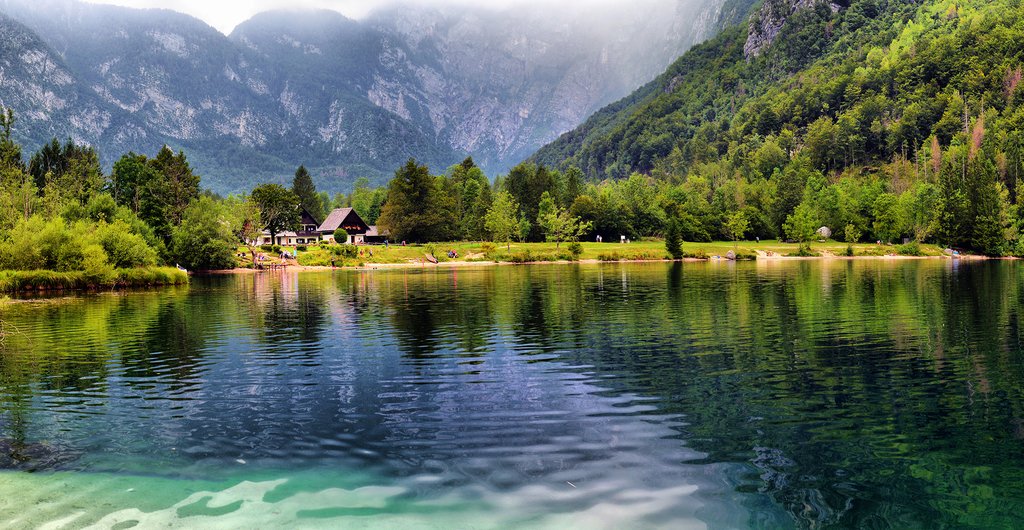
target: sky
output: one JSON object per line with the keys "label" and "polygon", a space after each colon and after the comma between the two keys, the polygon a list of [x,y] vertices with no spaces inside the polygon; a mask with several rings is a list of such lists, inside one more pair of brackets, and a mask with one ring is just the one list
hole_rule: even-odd
{"label": "sky", "polygon": [[[109,4],[139,8],[164,8],[192,15],[204,21],[225,34],[231,33],[235,26],[261,12],[276,9],[332,9],[352,18],[361,18],[378,6],[393,3],[397,0],[85,0],[91,3]],[[403,0],[421,4],[470,5],[479,7],[483,5],[499,8],[520,4],[545,4],[545,0]],[[561,5],[576,4],[581,9],[591,9],[597,4],[616,2],[623,0],[547,0]]]}

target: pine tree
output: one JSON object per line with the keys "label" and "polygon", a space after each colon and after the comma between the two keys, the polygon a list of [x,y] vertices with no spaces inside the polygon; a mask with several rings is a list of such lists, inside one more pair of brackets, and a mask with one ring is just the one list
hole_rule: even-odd
{"label": "pine tree", "polygon": [[450,198],[440,190],[436,179],[431,175],[427,166],[418,164],[415,159],[410,159],[403,167],[396,171],[395,176],[389,183],[386,201],[382,209],[378,224],[384,229],[388,230],[396,240],[404,240],[420,242],[448,240],[453,235],[457,224]]}
{"label": "pine tree", "polygon": [[294,177],[291,190],[300,200],[300,205],[318,221],[323,221],[324,217],[324,213],[322,209],[322,203],[312,179],[304,165],[300,165],[296,171]]}

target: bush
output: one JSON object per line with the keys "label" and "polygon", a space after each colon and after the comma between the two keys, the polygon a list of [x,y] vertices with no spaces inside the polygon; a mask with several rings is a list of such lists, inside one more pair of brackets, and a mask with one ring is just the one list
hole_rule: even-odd
{"label": "bush", "polygon": [[693,259],[701,259],[705,260],[709,259],[707,252],[703,249],[697,249],[690,252],[686,252],[682,255],[686,258]]}
{"label": "bush", "polygon": [[906,256],[923,256],[924,254],[921,249],[919,242],[915,241],[910,241],[908,243],[896,246],[896,250],[899,255]]}
{"label": "bush", "polygon": [[481,251],[484,255],[489,257],[493,255],[496,251],[496,244],[489,242],[485,242],[481,244]]}
{"label": "bush", "polygon": [[157,259],[156,251],[148,245],[142,236],[132,233],[129,226],[120,220],[110,224],[101,224],[95,233],[111,265],[116,268],[128,268],[150,266],[156,265]]}
{"label": "bush", "polygon": [[272,252],[274,246],[270,244],[263,244],[265,245],[260,245],[260,249],[265,252]]}
{"label": "bush", "polygon": [[854,250],[852,245],[848,245],[845,250],[845,254],[843,255],[850,257],[854,256]]}
{"label": "bush", "polygon": [[354,245],[350,245],[346,244],[344,245],[332,245],[330,248],[331,253],[335,255],[350,259],[354,259],[358,257],[358,248]]}
{"label": "bush", "polygon": [[0,292],[9,292],[39,290],[82,290],[95,288],[126,287],[140,287],[160,285],[176,285],[188,283],[188,275],[179,269],[164,267],[115,269],[99,276],[88,271],[75,271],[61,272],[46,270],[12,271],[0,271]]}
{"label": "bush", "polygon": [[308,250],[308,246],[306,245],[297,245],[296,247],[296,251],[300,251],[304,252]]}
{"label": "bush", "polygon": [[341,245],[347,243],[348,235],[347,231],[339,227],[338,229],[334,231],[333,236],[335,243]]}
{"label": "bush", "polygon": [[229,214],[221,204],[210,198],[204,196],[187,207],[181,223],[172,229],[171,246],[171,255],[174,262],[190,270],[211,270],[230,269],[237,265],[235,254],[237,247],[237,240],[230,227]]}
{"label": "bush", "polygon": [[797,251],[793,253],[789,254],[789,256],[794,257],[815,257],[820,255],[812,250],[809,244],[805,243],[801,243]]}
{"label": "bush", "polygon": [[583,252],[583,248],[581,243],[577,242],[570,242],[566,247],[569,254],[571,260],[578,260]]}

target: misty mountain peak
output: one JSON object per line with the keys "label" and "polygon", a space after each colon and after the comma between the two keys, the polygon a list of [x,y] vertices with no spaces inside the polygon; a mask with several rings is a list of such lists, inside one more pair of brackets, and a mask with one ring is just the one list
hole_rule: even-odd
{"label": "misty mountain peak", "polygon": [[104,164],[126,151],[153,152],[164,143],[187,150],[203,180],[222,192],[246,188],[254,180],[276,180],[301,163],[332,180],[324,185],[337,190],[356,177],[383,178],[411,156],[440,169],[471,155],[490,174],[504,171],[606,104],[649,80],[695,42],[713,32],[719,11],[733,0],[713,0],[704,3],[652,0],[628,6],[613,1],[585,11],[550,5],[489,7],[426,6],[418,3],[388,5],[359,21],[325,10],[279,10],[255,15],[226,36],[196,18],[165,10],[142,10],[64,0],[0,0],[4,12],[25,25],[24,31],[40,44],[32,59],[53,64],[54,77],[29,79],[31,64],[23,64],[24,83],[34,82],[31,94],[55,94],[31,99],[15,93],[26,86],[0,85],[0,99],[23,117],[16,132],[31,150],[56,135],[98,145]]}

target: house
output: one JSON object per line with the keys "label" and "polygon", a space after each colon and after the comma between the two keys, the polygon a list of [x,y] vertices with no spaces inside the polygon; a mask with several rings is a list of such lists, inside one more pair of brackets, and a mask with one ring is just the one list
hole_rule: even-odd
{"label": "house", "polygon": [[368,230],[365,235],[364,240],[366,244],[382,244],[389,238],[390,234],[386,229],[382,231],[379,230],[377,225],[370,225]]}
{"label": "house", "polygon": [[318,228],[318,231],[322,240],[328,242],[334,241],[333,233],[339,228],[343,229],[348,233],[347,241],[338,243],[359,244],[366,243],[366,235],[371,229],[352,208],[337,208],[332,211]]}
{"label": "house", "polygon": [[272,240],[270,232],[265,229],[257,240],[257,245],[270,245],[275,244],[284,246],[288,246],[306,244],[314,244],[319,242],[321,238],[320,232],[318,231],[319,223],[315,217],[304,208],[301,208],[301,216],[299,226],[297,231],[285,231],[281,232],[276,235],[276,240]]}

